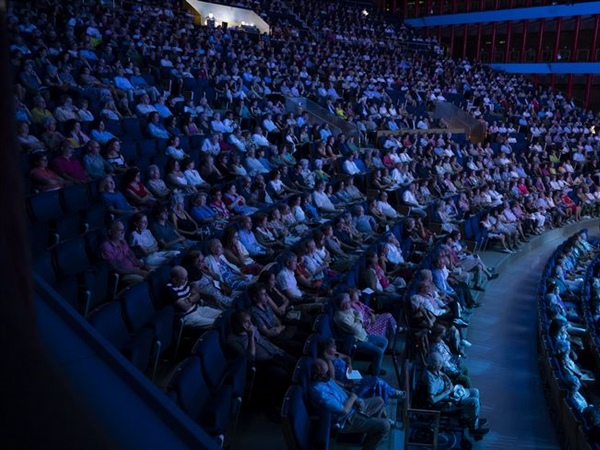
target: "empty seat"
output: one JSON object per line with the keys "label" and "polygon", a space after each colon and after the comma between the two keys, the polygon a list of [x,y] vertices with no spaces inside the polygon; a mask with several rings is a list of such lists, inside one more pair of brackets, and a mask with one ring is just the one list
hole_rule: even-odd
{"label": "empty seat", "polygon": [[42,222],[54,219],[63,215],[63,211],[60,199],[60,190],[55,190],[53,191],[48,191],[35,194],[28,197],[27,200],[28,212],[32,221]]}
{"label": "empty seat", "polygon": [[61,190],[61,199],[63,208],[66,213],[78,213],[85,210],[90,207],[90,199],[88,191],[88,186],[85,184],[74,184],[69,186],[68,186]]}
{"label": "empty seat", "polygon": [[189,357],[178,365],[170,381],[168,390],[176,394],[177,402],[181,409],[193,420],[201,426],[220,443],[222,443],[228,428],[231,416],[232,391],[230,386],[223,385],[216,391],[212,391],[207,384],[202,374],[201,360],[197,357]]}
{"label": "empty seat", "polygon": [[136,332],[145,326],[153,331],[153,345],[152,358],[153,378],[155,374],[159,359],[171,345],[173,341],[173,331],[174,311],[172,307],[165,307],[156,311],[150,298],[149,287],[146,281],[135,285],[131,286],[120,293],[118,299],[121,302],[126,322],[130,331]]}
{"label": "empty seat", "polygon": [[152,332],[149,328],[143,328],[134,333],[130,333],[124,321],[121,309],[120,302],[112,302],[104,305],[91,312],[87,318],[91,325],[135,366],[139,369],[143,371],[147,368],[150,360],[153,339]]}

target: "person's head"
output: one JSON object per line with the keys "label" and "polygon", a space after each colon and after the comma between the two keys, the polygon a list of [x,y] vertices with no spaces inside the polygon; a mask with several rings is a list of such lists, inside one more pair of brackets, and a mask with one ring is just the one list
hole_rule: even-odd
{"label": "person's head", "polygon": [[125,228],[123,222],[119,220],[115,220],[109,224],[107,232],[109,240],[114,241],[120,241],[124,239],[125,232]]}
{"label": "person's head", "polygon": [[252,219],[250,216],[244,215],[241,219],[240,221],[242,229],[249,230],[253,229],[252,228]]}
{"label": "person's head", "polygon": [[33,155],[32,159],[32,163],[34,167],[40,167],[44,168],[47,167],[48,163],[48,159],[46,154],[41,152],[38,152]]}
{"label": "person's head", "polygon": [[313,381],[318,381],[325,382],[329,381],[331,376],[329,373],[329,368],[325,360],[320,358],[316,358],[313,362],[311,366],[311,377]]}
{"label": "person's head", "polygon": [[101,147],[99,142],[95,140],[92,139],[86,144],[87,150],[90,154],[97,155],[100,153],[100,149]]}
{"label": "person's head", "polygon": [[437,352],[432,352],[428,357],[427,361],[428,365],[428,369],[434,372],[438,372],[442,369],[443,365],[443,358],[441,354]]}
{"label": "person's head", "polygon": [[223,246],[219,239],[214,238],[210,240],[209,239],[207,246],[208,251],[211,255],[215,256],[219,256],[223,254]]}
{"label": "person's head", "polygon": [[329,358],[334,357],[337,352],[336,341],[332,338],[322,337],[317,343],[317,351],[318,357],[323,358]]}
{"label": "person's head", "polygon": [[336,307],[339,311],[347,311],[351,309],[351,299],[349,293],[345,292],[342,292],[337,295],[335,299],[335,303]]}
{"label": "person's head", "polygon": [[186,269],[181,266],[175,266],[170,270],[171,283],[176,287],[185,286],[188,280],[188,273]]}
{"label": "person's head", "polygon": [[232,332],[235,334],[245,334],[252,326],[251,316],[249,312],[244,310],[237,310],[232,314],[231,319]]}
{"label": "person's head", "polygon": [[267,304],[268,298],[266,286],[262,283],[259,282],[252,284],[249,288],[248,294],[253,304],[260,306],[264,306]]}
{"label": "person's head", "polygon": [[284,267],[285,267],[293,272],[296,271],[298,258],[297,258],[296,254],[292,253],[293,252],[289,252],[285,254],[284,255],[282,259]]}
{"label": "person's head", "polygon": [[148,227],[148,218],[146,214],[147,213],[139,212],[132,217],[132,222],[136,231],[141,232],[145,231]]}
{"label": "person's head", "polygon": [[107,142],[106,147],[106,153],[109,154],[113,153],[113,152],[118,154],[120,151],[120,141],[116,138],[112,138]]}
{"label": "person's head", "polygon": [[105,177],[100,181],[99,188],[100,192],[114,192],[115,188],[115,183],[113,177],[109,175]]}
{"label": "person's head", "polygon": [[71,158],[74,152],[74,146],[73,144],[70,140],[66,139],[61,142],[60,147],[60,152],[62,156],[67,158]]}

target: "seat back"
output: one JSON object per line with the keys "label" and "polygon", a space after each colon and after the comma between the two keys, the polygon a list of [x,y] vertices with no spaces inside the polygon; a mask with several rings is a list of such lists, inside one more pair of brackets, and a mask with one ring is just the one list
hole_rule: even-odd
{"label": "seat back", "polygon": [[61,195],[62,205],[66,213],[75,213],[86,210],[90,205],[90,200],[88,192],[88,188],[86,184],[74,184],[69,186],[68,186],[61,190]]}
{"label": "seat back", "polygon": [[227,373],[227,360],[222,350],[219,340],[219,335],[216,330],[212,330],[205,333],[196,343],[193,348],[192,353],[200,358],[203,366],[205,379],[211,389],[215,389],[223,383]]}
{"label": "seat back", "polygon": [[82,237],[80,237],[61,243],[56,249],[56,266],[61,277],[62,276],[75,275],[83,272],[90,267],[90,262],[87,256],[85,242]]}
{"label": "seat back", "polygon": [[297,385],[291,385],[287,391],[283,403],[281,412],[282,424],[282,429],[287,449],[290,450],[310,450],[313,448],[311,436],[312,436],[312,424],[306,406],[304,402],[302,388]]}
{"label": "seat back", "polygon": [[28,210],[31,220],[40,222],[52,220],[63,215],[63,211],[60,199],[60,190],[54,190],[39,193],[32,195],[27,198],[27,202]]}
{"label": "seat back", "polygon": [[154,313],[154,309],[150,297],[148,283],[142,282],[133,285],[124,290],[119,294],[118,299],[121,302],[125,319],[130,330],[137,330],[150,322]]}
{"label": "seat back", "polygon": [[182,410],[198,423],[201,422],[203,409],[207,406],[210,400],[210,391],[203,378],[201,368],[201,360],[197,357],[188,357],[176,367],[174,374],[169,383],[169,390],[176,394],[178,404]]}
{"label": "seat back", "polygon": [[90,313],[87,319],[91,325],[95,328],[114,346],[119,349],[122,348],[128,339],[129,335],[122,316],[121,305],[117,302],[112,302],[101,306]]}

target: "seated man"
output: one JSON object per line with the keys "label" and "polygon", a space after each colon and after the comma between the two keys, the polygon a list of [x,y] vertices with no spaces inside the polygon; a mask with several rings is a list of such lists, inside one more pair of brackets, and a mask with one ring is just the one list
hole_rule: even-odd
{"label": "seated man", "polygon": [[462,416],[467,422],[471,434],[476,438],[480,438],[489,432],[489,427],[487,427],[487,419],[479,418],[480,405],[478,389],[467,389],[458,384],[454,385],[450,379],[442,370],[444,359],[439,353],[432,352],[429,356],[427,369],[423,374],[422,382],[427,395],[427,399],[430,405],[435,408],[444,411],[451,411],[460,410]]}
{"label": "seated man", "polygon": [[282,263],[283,267],[276,277],[276,287],[289,299],[292,304],[305,303],[314,301],[314,299],[300,290],[295,274],[297,269],[298,259],[297,255],[291,252],[288,252],[282,258]]}
{"label": "seated man", "polygon": [[100,250],[101,256],[120,276],[120,282],[124,285],[128,285],[140,282],[150,273],[151,268],[139,260],[127,243],[125,239],[125,228],[123,223],[119,220],[115,220],[108,226],[108,239],[101,245]]}
{"label": "seated man", "polygon": [[311,376],[310,397],[316,408],[332,413],[332,422],[340,433],[347,433],[362,432],[366,434],[362,449],[369,450],[374,450],[390,430],[391,423],[386,417],[384,400],[380,397],[375,397],[367,399],[361,399],[354,393],[349,393],[336,383],[329,373],[327,363],[322,359],[316,359],[313,363],[311,369]]}
{"label": "seated man", "polygon": [[173,304],[177,316],[183,318],[183,325],[186,328],[199,329],[205,329],[211,326],[222,311],[209,307],[203,305],[197,285],[188,283],[188,272],[183,266],[174,266],[171,270],[171,280],[166,284],[164,293],[166,303]]}

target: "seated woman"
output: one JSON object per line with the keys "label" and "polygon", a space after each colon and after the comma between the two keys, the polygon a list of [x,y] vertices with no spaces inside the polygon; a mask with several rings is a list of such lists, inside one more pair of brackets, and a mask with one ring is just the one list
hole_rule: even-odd
{"label": "seated woman", "polygon": [[96,121],[90,133],[91,139],[98,141],[102,145],[106,145],[109,140],[117,138],[113,134],[105,129],[105,124],[103,118]]}
{"label": "seated woman", "polygon": [[376,334],[387,338],[391,343],[397,329],[397,324],[392,314],[388,313],[377,314],[368,306],[361,301],[360,296],[360,290],[352,287],[349,291],[351,301],[351,305],[353,310],[357,311],[361,318],[365,330],[370,334]]}
{"label": "seated woman", "polygon": [[253,207],[246,205],[246,202],[243,196],[237,193],[237,188],[236,184],[232,182],[225,186],[223,197],[223,201],[230,212],[237,215],[251,215],[257,212],[258,208]]}
{"label": "seated woman", "polygon": [[218,218],[223,224],[227,224],[231,220],[232,216],[223,199],[222,191],[218,188],[211,189],[211,195],[209,203],[209,206],[214,209],[217,213]]}
{"label": "seated woman", "polygon": [[188,276],[189,282],[195,285],[203,298],[208,298],[211,305],[222,309],[226,309],[231,307],[233,300],[231,296],[232,290],[225,285],[218,282],[211,274],[205,262],[205,258],[203,254],[200,250],[194,249],[184,255],[182,263],[183,267],[188,271]]}
{"label": "seated woman", "polygon": [[372,375],[362,377],[360,380],[352,379],[347,376],[353,372],[352,359],[348,356],[337,351],[335,340],[331,338],[321,338],[317,344],[317,356],[325,360],[329,367],[329,373],[331,377],[343,387],[362,398],[381,397],[387,406],[390,398],[403,398],[406,394],[402,391],[397,389],[378,376]]}
{"label": "seated woman", "polygon": [[121,153],[121,142],[115,138],[108,141],[104,154],[105,159],[113,166],[113,170],[117,173],[124,173],[129,167]]}
{"label": "seated woman", "polygon": [[101,199],[107,208],[108,212],[118,217],[128,217],[138,212],[137,208],[128,203],[124,195],[120,191],[116,191],[115,186],[115,182],[112,176],[109,175],[102,179],[99,185],[99,191],[101,194]]}
{"label": "seated woman", "polygon": [[497,228],[495,223],[490,217],[489,211],[483,211],[480,222],[480,227],[487,231],[488,238],[497,239],[501,243],[502,247],[502,252],[507,253],[515,253],[507,245],[507,237]]}
{"label": "seated woman", "polygon": [[207,246],[208,253],[205,260],[211,274],[220,282],[225,284],[235,291],[241,292],[246,290],[254,277],[251,275],[245,275],[239,268],[228,261],[224,255],[223,246],[219,240],[215,238],[208,241]]}
{"label": "seated woman", "polygon": [[132,167],[123,175],[123,190],[126,197],[132,204],[144,208],[151,208],[156,205],[157,201],[153,194],[149,191],[141,180],[141,174],[140,169],[136,167]]}
{"label": "seated woman", "polygon": [[268,301],[268,297],[265,285],[261,283],[255,283],[250,286],[248,295],[252,303],[251,311],[252,320],[261,334],[266,337],[273,343],[279,347],[292,354],[298,356],[302,355],[304,344],[309,334],[300,331],[295,325],[286,325],[282,323],[273,310]]}
{"label": "seated woman", "polygon": [[262,213],[258,213],[253,216],[254,233],[258,242],[262,245],[268,248],[278,249],[284,248],[285,244],[282,237],[278,235],[269,222],[266,214]]}
{"label": "seated woman", "polygon": [[195,246],[196,244],[192,241],[187,239],[176,230],[174,226],[169,220],[169,213],[168,208],[164,205],[160,205],[154,209],[154,216],[149,228],[158,242],[160,248],[167,250],[175,250],[182,251]]}
{"label": "seated woman", "polygon": [[185,209],[183,196],[177,195],[171,199],[171,220],[177,232],[188,239],[197,240],[204,240],[208,234],[206,230],[201,229],[196,222]]}
{"label": "seated woman", "polygon": [[202,178],[199,173],[195,168],[195,163],[193,159],[187,157],[182,160],[180,164],[183,170],[184,175],[189,185],[193,186],[197,189],[209,189],[210,185],[204,180]]}
{"label": "seated woman", "polygon": [[279,209],[282,223],[287,229],[291,230],[292,234],[299,236],[303,234],[309,230],[309,227],[305,224],[299,221],[293,213],[289,204],[283,203],[279,206]]}
{"label": "seated woman", "polygon": [[61,142],[65,140],[64,135],[57,130],[57,121],[52,117],[48,117],[50,118],[45,119],[43,125],[44,123],[45,131],[41,134],[41,139],[44,143],[49,151],[53,152],[57,152],[60,146]]}
{"label": "seated woman", "polygon": [[90,137],[82,130],[81,126],[81,122],[74,120],[70,120],[65,123],[65,128],[67,131],[66,137],[72,142],[75,148],[79,148],[85,146],[90,139]]}
{"label": "seated woman", "polygon": [[217,211],[211,207],[207,205],[207,194],[204,192],[200,192],[191,197],[191,203],[192,207],[190,211],[190,214],[195,221],[201,226],[210,227],[217,229],[222,229],[226,226],[227,222],[222,219]]}
{"label": "seated woman", "polygon": [[314,321],[318,315],[322,310],[322,305],[319,303],[291,304],[290,299],[278,289],[276,281],[276,275],[267,270],[263,270],[257,280],[265,286],[269,304],[277,316],[285,324],[291,324],[296,325],[306,331],[311,332]]}
{"label": "seated woman", "polygon": [[149,136],[154,139],[169,139],[170,135],[162,123],[160,123],[160,116],[158,112],[155,111],[148,114],[148,120],[147,131]]}
{"label": "seated woman", "polygon": [[358,312],[352,309],[350,297],[349,293],[339,293],[335,300],[336,310],[334,316],[334,322],[341,330],[354,336],[356,340],[357,351],[368,355],[371,359],[371,367],[370,373],[374,375],[379,375],[384,372],[380,371],[385,349],[388,347],[388,340],[384,337],[377,335],[368,333],[364,328]]}
{"label": "seated woman", "polygon": [[281,177],[281,173],[280,169],[276,169],[271,172],[270,176],[270,180],[268,183],[268,190],[272,197],[280,199],[286,196],[286,194],[293,193],[301,193],[298,191],[294,190],[289,187],[282,181]]}
{"label": "seated woman", "polygon": [[180,140],[178,136],[174,136],[169,138],[167,143],[167,147],[165,153],[168,157],[182,161],[189,156],[180,146]]}
{"label": "seated woman", "polygon": [[225,232],[222,239],[223,243],[225,258],[231,263],[235,265],[245,274],[258,275],[264,266],[258,263],[254,259],[250,257],[249,253],[243,244],[239,241],[239,233],[237,229],[238,228],[230,227]]}
{"label": "seated woman", "polygon": [[160,170],[157,165],[149,165],[148,168],[148,179],[147,184],[150,191],[157,199],[162,200],[166,199],[171,193],[171,190],[167,186],[165,182],[161,179],[160,174]]}
{"label": "seated woman", "polygon": [[223,179],[223,175],[215,165],[214,161],[214,157],[211,155],[205,155],[201,160],[199,171],[201,176],[204,180],[212,185],[216,185],[221,183]]}
{"label": "seated woman", "polygon": [[370,251],[365,254],[365,261],[366,269],[364,274],[366,286],[373,290],[379,299],[389,303],[392,310],[396,311],[398,306],[398,301],[401,297],[401,290],[407,285],[402,277],[388,277],[384,270],[380,265],[377,253]]}
{"label": "seated woman", "polygon": [[37,153],[33,155],[32,160],[33,167],[30,172],[29,175],[32,181],[34,189],[41,192],[54,190],[62,188],[71,184],[71,182],[61,177],[52,170],[48,168],[48,156],[44,153]]}
{"label": "seated woman", "polygon": [[26,122],[19,122],[17,126],[17,140],[20,146],[22,151],[27,152],[37,152],[46,150],[45,144],[36,137],[29,133],[29,124]]}
{"label": "seated woman", "polygon": [[167,164],[166,173],[165,179],[167,184],[170,188],[183,194],[189,194],[197,192],[197,188],[189,183],[185,175],[181,170],[179,161],[175,159],[170,159]]}
{"label": "seated woman", "polygon": [[133,230],[130,235],[129,244],[136,255],[148,266],[155,267],[168,264],[174,256],[178,256],[180,252],[176,250],[170,250],[160,251],[158,243],[152,233],[148,228],[148,218],[145,213],[139,212],[134,215],[132,219]]}

